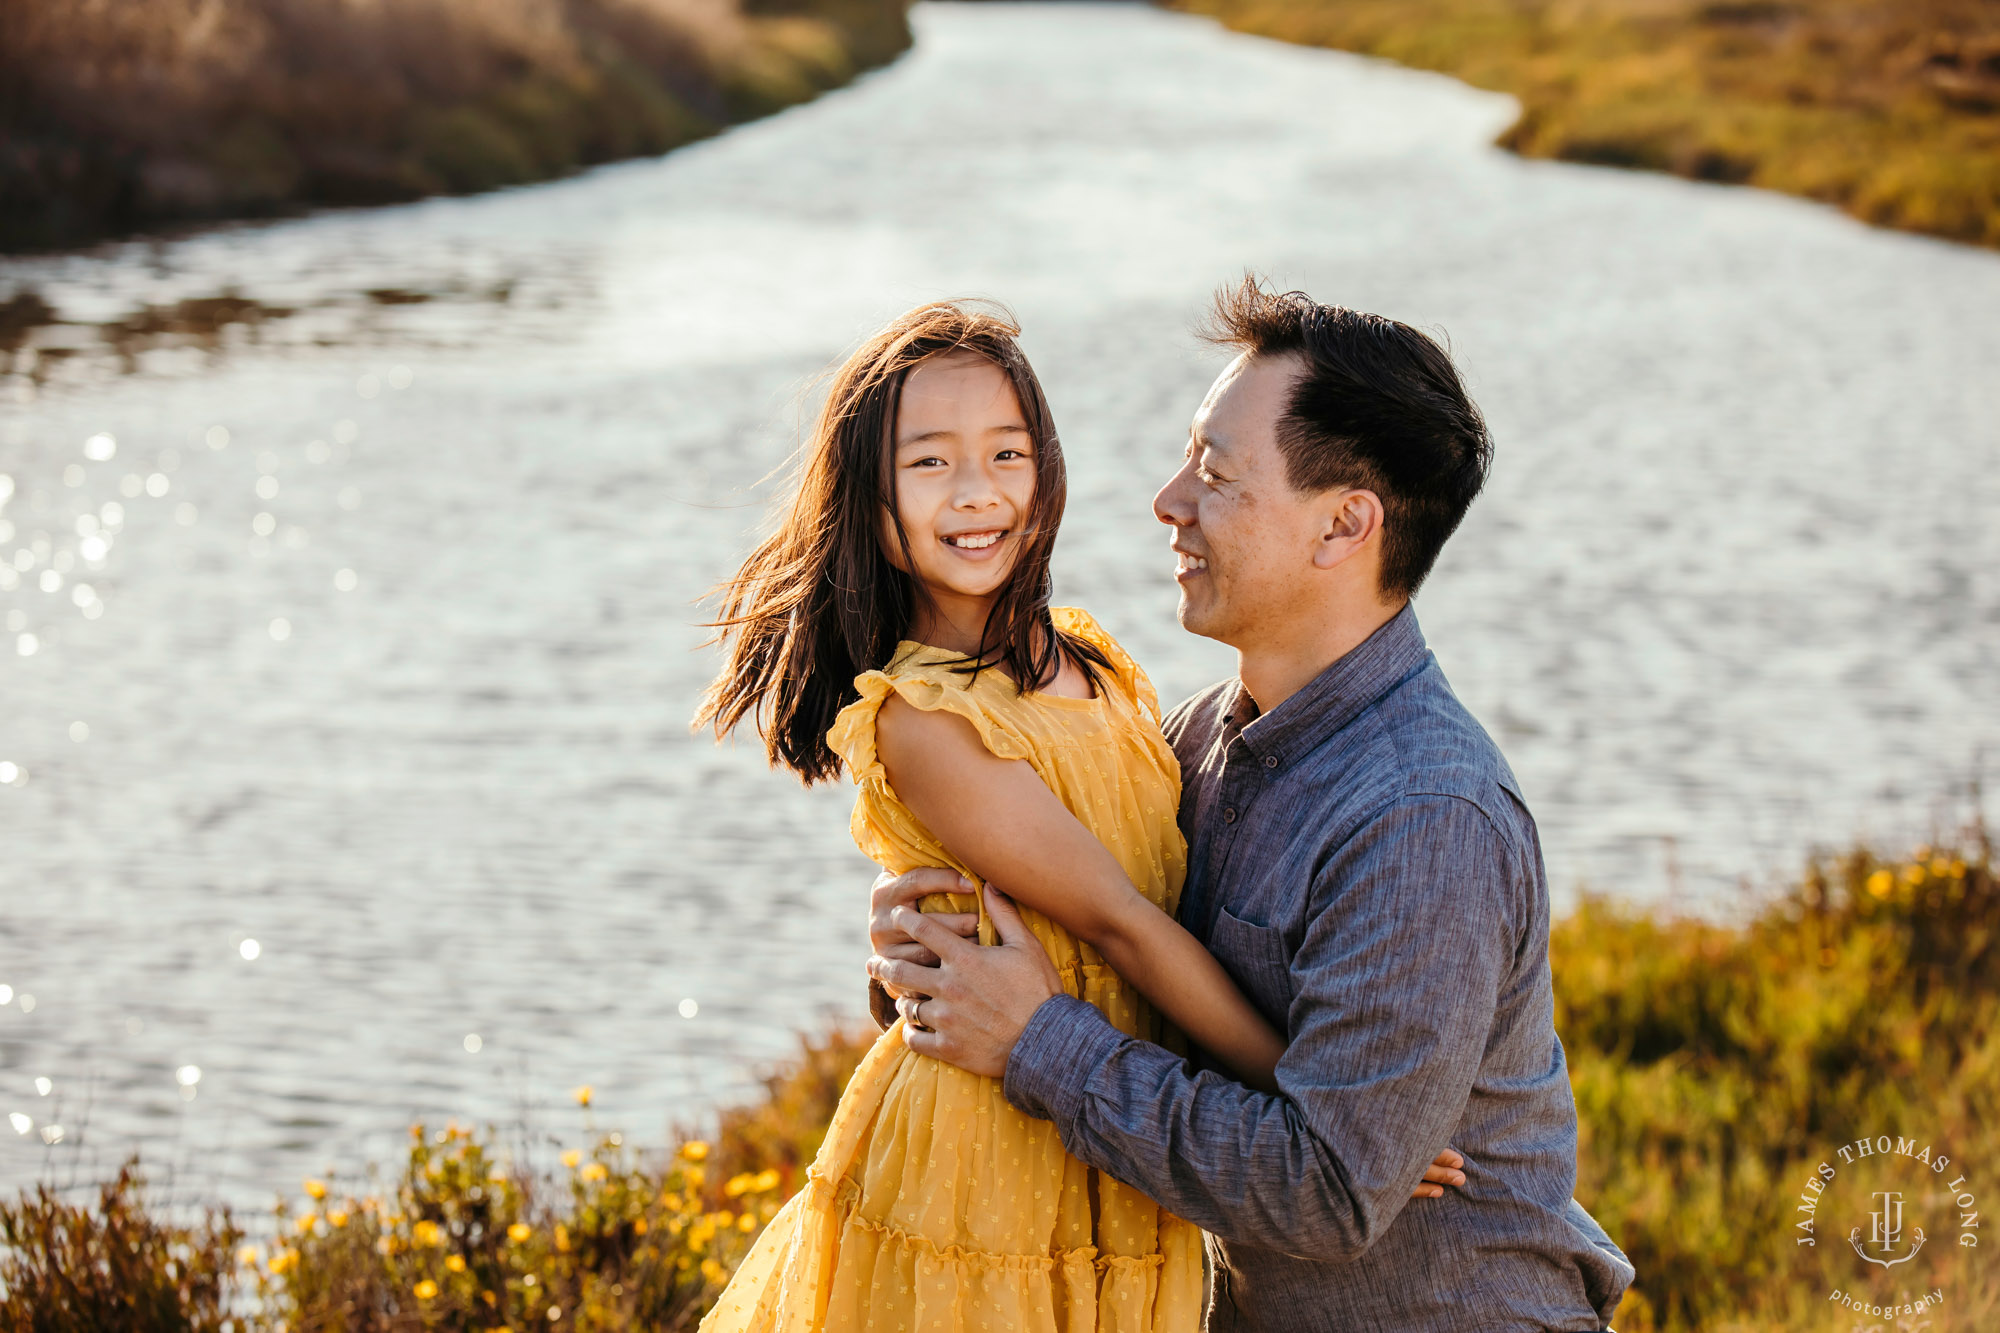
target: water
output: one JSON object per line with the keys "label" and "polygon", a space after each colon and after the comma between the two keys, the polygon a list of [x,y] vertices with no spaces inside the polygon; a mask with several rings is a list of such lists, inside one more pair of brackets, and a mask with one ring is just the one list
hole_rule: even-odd
{"label": "water", "polygon": [[[1817,845],[1918,836],[1983,771],[1999,732],[2000,256],[1863,228],[1823,208],[1770,195],[1513,159],[1488,147],[1512,104],[1434,76],[1263,42],[1141,7],[922,7],[915,53],[845,92],[668,157],[523,190],[0,265],[0,293],[33,286],[69,323],[33,330],[0,394],[0,470],[13,479],[0,558],[29,551],[0,600],[0,759],[27,774],[0,792],[0,1111],[34,1119],[27,1135],[0,1131],[0,1185],[101,1170],[134,1145],[192,1192],[258,1205],[305,1174],[392,1158],[409,1117],[484,1119],[580,1138],[570,1087],[594,1084],[597,1122],[649,1140],[728,1094],[827,1012],[859,1013],[866,866],[846,839],[847,790],[798,791],[747,746],[717,749],[685,727],[710,667],[692,601],[745,550],[822,366],[883,318],[923,298],[986,293],[1019,310],[1073,459],[1059,592],[1096,610],[1176,699],[1229,670],[1227,654],[1176,629],[1169,556],[1147,506],[1220,359],[1185,332],[1207,291],[1245,269],[1447,332],[1499,439],[1496,475],[1418,605],[1454,685],[1507,749],[1541,822],[1559,901],[1584,885],[1719,912]],[[261,323],[179,303],[233,292],[260,304]],[[95,563],[77,517],[124,509]]]}

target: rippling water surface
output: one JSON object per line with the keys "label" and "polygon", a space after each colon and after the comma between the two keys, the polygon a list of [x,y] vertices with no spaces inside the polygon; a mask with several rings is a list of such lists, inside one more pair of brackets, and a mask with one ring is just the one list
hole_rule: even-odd
{"label": "rippling water surface", "polygon": [[257,1204],[304,1173],[391,1157],[408,1116],[453,1116],[581,1134],[566,1090],[594,1083],[599,1121],[647,1137],[732,1091],[827,1010],[858,1012],[866,866],[846,838],[847,791],[799,792],[746,747],[717,749],[685,726],[710,667],[691,602],[743,553],[823,367],[878,321],[921,298],[985,293],[1019,310],[1073,459],[1059,594],[1096,610],[1175,699],[1228,671],[1227,654],[1176,629],[1170,561],[1147,505],[1219,360],[1185,333],[1205,293],[1249,265],[1330,298],[1445,330],[1496,430],[1498,470],[1418,606],[1453,683],[1506,747],[1540,819],[1559,900],[1585,885],[1717,910],[1818,843],[1918,835],[1982,769],[2000,729],[2000,256],[1865,229],[1824,209],[1769,195],[1517,160],[1489,148],[1512,104],[1437,77],[1226,34],[1207,23],[1134,7],[922,7],[914,54],[849,90],[677,154],[505,194],[231,230],[82,257],[0,262],[0,297],[32,288],[62,321],[21,332],[1,394],[0,615],[0,1083],[0,1109],[32,1124],[0,1135],[0,1185],[98,1170],[135,1145],[190,1190]]}

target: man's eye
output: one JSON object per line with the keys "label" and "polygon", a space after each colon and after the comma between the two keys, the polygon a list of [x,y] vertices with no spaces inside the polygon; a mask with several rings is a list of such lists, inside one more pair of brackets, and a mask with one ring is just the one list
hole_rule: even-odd
{"label": "man's eye", "polygon": [[1205,469],[1197,468],[1197,478],[1207,485],[1214,485],[1223,480],[1219,476]]}

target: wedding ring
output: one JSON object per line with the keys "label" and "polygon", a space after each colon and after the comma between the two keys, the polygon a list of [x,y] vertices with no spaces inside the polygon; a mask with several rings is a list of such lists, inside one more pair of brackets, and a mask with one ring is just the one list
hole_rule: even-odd
{"label": "wedding ring", "polygon": [[921,1005],[928,997],[921,997],[913,1004],[911,1014],[911,1024],[920,1030],[931,1031],[921,1020]]}

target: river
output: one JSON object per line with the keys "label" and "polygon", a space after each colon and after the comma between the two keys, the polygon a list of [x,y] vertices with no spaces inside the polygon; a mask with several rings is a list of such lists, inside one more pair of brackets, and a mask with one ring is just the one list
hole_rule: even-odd
{"label": "river", "polygon": [[0,298],[31,289],[63,320],[31,330],[1,384],[0,765],[0,1110],[30,1123],[0,1134],[0,1185],[96,1176],[136,1146],[179,1194],[260,1206],[303,1175],[393,1161],[408,1120],[460,1116],[573,1142],[587,1132],[568,1090],[593,1084],[595,1123],[649,1142],[728,1095],[826,1015],[859,1012],[866,865],[848,843],[844,786],[802,793],[746,745],[718,748],[686,725],[713,662],[693,602],[745,552],[825,366],[887,315],[934,296],[991,295],[1019,312],[1072,460],[1058,599],[1092,607],[1176,699],[1230,670],[1228,654],[1177,629],[1170,559],[1148,504],[1220,359],[1187,332],[1208,292],[1245,270],[1446,333],[1498,440],[1495,475],[1417,605],[1453,685],[1506,749],[1541,823],[1558,909],[1586,886],[1672,907],[1727,915],[1817,847],[1914,838],[1963,812],[2000,729],[2000,255],[1864,228],[1831,210],[1775,195],[1516,159],[1489,146],[1513,104],[1434,75],[1230,34],[1206,22],[1134,6],[920,6],[914,52],[849,89],[668,156],[493,195],[223,229],[76,255],[0,261]]}

